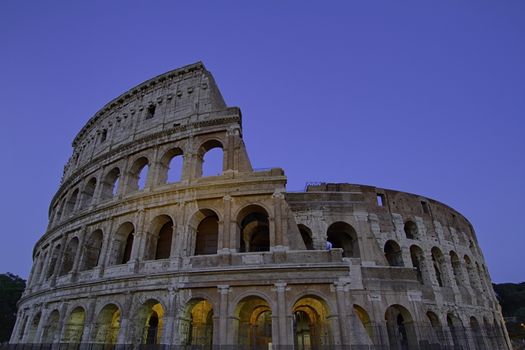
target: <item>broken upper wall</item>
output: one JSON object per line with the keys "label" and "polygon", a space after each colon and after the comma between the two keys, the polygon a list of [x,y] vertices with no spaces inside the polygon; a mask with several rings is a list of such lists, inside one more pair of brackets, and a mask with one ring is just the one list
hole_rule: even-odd
{"label": "broken upper wall", "polygon": [[[146,81],[111,101],[96,113],[86,124],[72,142],[73,153],[64,169],[63,181],[78,169],[91,160],[117,147],[154,133],[216,118],[228,113],[228,109],[211,73],[207,71],[202,63],[198,62],[166,73]],[[239,114],[238,109],[232,108],[234,114]]]}

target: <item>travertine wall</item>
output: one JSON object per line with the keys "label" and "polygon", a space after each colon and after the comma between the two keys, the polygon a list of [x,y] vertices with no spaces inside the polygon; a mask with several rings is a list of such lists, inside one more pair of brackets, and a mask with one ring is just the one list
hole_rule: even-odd
{"label": "travertine wall", "polygon": [[[342,345],[374,345],[378,348],[417,349],[435,344],[475,349],[510,349],[500,311],[472,225],[459,213],[435,200],[411,194],[367,186],[344,184],[310,184],[304,193],[286,193],[286,178],[282,169],[253,171],[243,142],[240,110],[226,106],[213,79],[200,62],[150,79],[109,103],[90,120],[73,141],[73,154],[65,167],[62,182],[50,205],[49,226],[34,248],[34,264],[21,304],[11,343],[80,343],[268,346],[288,345],[302,348]],[[215,176],[203,176],[203,163],[212,148],[222,151],[222,167]],[[177,164],[179,178],[171,177]]]}

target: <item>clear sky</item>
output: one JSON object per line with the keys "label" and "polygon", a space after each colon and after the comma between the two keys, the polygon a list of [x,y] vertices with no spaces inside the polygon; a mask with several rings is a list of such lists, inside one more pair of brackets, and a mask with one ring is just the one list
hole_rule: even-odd
{"label": "clear sky", "polygon": [[0,0],[0,145],[3,152],[0,175],[3,197],[0,203],[0,273],[9,271],[26,278],[30,272],[32,247],[46,229],[48,205],[58,187],[63,167],[72,151],[71,140],[92,115],[106,103],[137,84],[163,72],[201,60],[213,74],[229,106],[242,107],[244,136],[254,168],[283,167],[288,177],[288,190],[302,190],[306,182],[319,181],[361,183],[421,194],[445,203],[464,214],[473,224],[494,282],[520,282],[525,280],[524,256],[525,238],[524,203],[525,193],[525,2],[521,0],[357,1],[136,1],[130,0],[46,1]]}

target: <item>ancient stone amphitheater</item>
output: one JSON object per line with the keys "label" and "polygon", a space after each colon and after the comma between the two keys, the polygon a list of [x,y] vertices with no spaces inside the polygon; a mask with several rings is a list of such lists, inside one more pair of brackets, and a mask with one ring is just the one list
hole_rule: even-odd
{"label": "ancient stone amphitheater", "polygon": [[[472,225],[458,211],[427,197],[370,186],[326,183],[308,184],[304,192],[286,192],[286,176],[281,168],[254,170],[243,143],[240,108],[227,107],[213,78],[200,62],[161,75],[140,84],[108,103],[89,120],[73,141],[73,153],[65,167],[62,182],[50,205],[48,229],[34,247],[34,262],[26,291],[21,300],[11,344],[51,347],[83,348],[122,346],[193,346],[207,350],[219,345],[250,349],[290,348],[297,349],[347,348],[355,349],[510,349],[500,310]],[[208,155],[220,153],[223,166],[210,174],[203,171]]]}

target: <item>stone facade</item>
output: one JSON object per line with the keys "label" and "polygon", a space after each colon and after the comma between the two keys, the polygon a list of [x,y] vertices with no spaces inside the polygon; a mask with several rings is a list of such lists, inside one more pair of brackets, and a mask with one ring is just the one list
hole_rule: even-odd
{"label": "stone facade", "polygon": [[[150,79],[108,103],[87,123],[73,141],[73,155],[66,164],[61,185],[50,205],[48,229],[34,247],[34,262],[26,290],[20,302],[18,316],[10,343],[132,344],[198,345],[208,349],[213,345],[241,345],[249,348],[288,345],[300,350],[343,345],[382,349],[417,349],[427,347],[465,349],[510,349],[499,307],[472,226],[460,213],[437,201],[417,195],[362,185],[321,183],[308,185],[304,193],[288,193],[283,169],[253,170],[243,142],[240,109],[227,107],[213,78],[200,62]],[[210,150],[222,153],[222,168],[214,176],[203,176],[203,164]]]}

